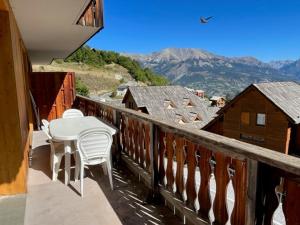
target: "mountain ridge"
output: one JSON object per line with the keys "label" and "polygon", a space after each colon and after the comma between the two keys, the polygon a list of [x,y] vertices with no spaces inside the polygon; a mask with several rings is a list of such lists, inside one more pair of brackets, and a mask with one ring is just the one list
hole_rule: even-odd
{"label": "mountain ridge", "polygon": [[252,83],[256,83],[270,81],[282,81],[289,80],[300,81],[300,60],[293,61],[291,60],[280,60],[268,62],[263,62],[252,56],[234,57],[230,57],[218,55],[205,50],[194,48],[167,48],[148,54],[125,54],[139,62],[143,67],[151,69],[157,73],[164,75],[174,84],[203,89],[210,95],[234,95],[239,92]]}

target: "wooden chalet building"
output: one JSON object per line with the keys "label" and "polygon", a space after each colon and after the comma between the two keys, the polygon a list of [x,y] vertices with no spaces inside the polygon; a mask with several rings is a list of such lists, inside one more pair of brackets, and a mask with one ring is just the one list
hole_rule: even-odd
{"label": "wooden chalet building", "polygon": [[133,109],[151,115],[178,125],[181,125],[186,127],[200,129],[213,119],[218,108],[209,106],[209,103],[202,98],[197,96],[185,88],[180,86],[130,86],[121,103],[124,103],[126,108]]}
{"label": "wooden chalet building", "polygon": [[218,116],[207,125],[204,129],[225,136],[264,147],[287,154],[300,154],[300,85],[294,82],[273,82],[269,83],[252,84],[237,96],[218,112]]}

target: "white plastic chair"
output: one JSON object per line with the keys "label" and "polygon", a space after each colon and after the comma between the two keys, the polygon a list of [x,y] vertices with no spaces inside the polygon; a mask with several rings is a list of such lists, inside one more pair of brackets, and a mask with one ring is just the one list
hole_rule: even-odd
{"label": "white plastic chair", "polygon": [[[80,188],[81,196],[83,196],[83,185],[84,165],[95,165],[99,164],[106,163],[106,167],[109,177],[111,188],[113,191],[112,170],[111,154],[112,136],[110,131],[104,128],[95,128],[93,129],[89,129],[84,131],[80,133],[77,142],[77,149],[76,153],[77,153],[76,157],[79,157],[80,165],[76,165],[75,174],[75,179],[79,178],[78,177],[78,173],[80,172]],[[78,170],[80,166],[80,171]]]}
{"label": "white plastic chair", "polygon": [[84,117],[83,113],[79,110],[75,109],[69,109],[65,111],[64,112],[62,116],[62,118],[73,118],[80,117]]}
{"label": "white plastic chair", "polygon": [[[62,158],[64,155],[64,143],[62,142],[54,141],[51,136],[49,132],[49,122],[43,118],[42,123],[43,124],[42,129],[47,136],[50,143],[51,152],[50,153],[50,167],[52,171],[52,179],[53,181],[57,180],[57,178],[61,162]],[[73,152],[71,153],[74,153],[74,147],[72,148]]]}

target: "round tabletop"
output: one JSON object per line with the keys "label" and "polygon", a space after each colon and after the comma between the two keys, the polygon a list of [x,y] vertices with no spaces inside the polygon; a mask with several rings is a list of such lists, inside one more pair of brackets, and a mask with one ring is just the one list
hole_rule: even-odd
{"label": "round tabletop", "polygon": [[65,141],[77,140],[79,133],[87,129],[96,128],[104,128],[108,129],[111,133],[113,136],[116,132],[118,130],[111,125],[110,125],[92,116],[86,116],[88,117],[68,118],[64,118],[52,120],[49,125],[49,131],[51,135],[54,140]]}

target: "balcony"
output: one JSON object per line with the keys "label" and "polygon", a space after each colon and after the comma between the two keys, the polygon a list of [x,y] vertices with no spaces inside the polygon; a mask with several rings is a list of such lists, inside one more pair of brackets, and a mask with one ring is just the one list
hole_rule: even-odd
{"label": "balcony", "polygon": [[[87,170],[84,183],[86,194],[82,199],[79,194],[79,183],[72,182],[68,187],[62,183],[63,178],[61,173],[57,182],[50,181],[49,156],[49,146],[43,133],[35,131],[32,150],[32,165],[29,170],[28,181],[28,190],[25,211],[25,225],[46,224],[178,224],[249,224],[286,224],[299,225],[300,217],[297,213],[300,202],[299,193],[300,159],[203,131],[188,129],[172,125],[142,113],[101,102],[97,102],[77,95],[73,107],[80,109],[85,115],[96,116],[118,127],[120,132],[115,136],[113,149],[114,167],[113,173],[115,189],[111,192],[108,180],[99,167],[94,167]],[[19,216],[24,213],[21,206]],[[18,201],[18,197],[11,197]]]}
{"label": "balcony", "polygon": [[73,182],[68,186],[63,185],[63,172],[60,172],[58,181],[52,181],[49,161],[50,147],[46,137],[42,131],[35,131],[33,135],[32,158],[32,164],[28,176],[28,192],[27,196],[23,195],[7,198],[0,201],[0,210],[4,212],[0,214],[0,224],[50,225],[55,224],[71,224],[69,225],[96,224],[114,225],[123,224],[127,225],[162,224],[182,224],[180,220],[166,207],[160,202],[146,203],[147,194],[146,188],[140,181],[121,164],[115,166],[113,171],[114,187],[114,191],[111,191],[108,179],[103,173],[101,166],[90,167],[86,172],[84,181],[85,189],[85,195],[82,199],[79,192],[79,182]]}

